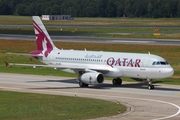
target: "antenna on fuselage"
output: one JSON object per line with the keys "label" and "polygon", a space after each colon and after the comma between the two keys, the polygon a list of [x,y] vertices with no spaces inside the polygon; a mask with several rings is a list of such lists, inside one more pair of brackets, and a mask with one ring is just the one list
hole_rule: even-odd
{"label": "antenna on fuselage", "polygon": [[86,51],[87,51],[85,47],[84,49]]}
{"label": "antenna on fuselage", "polygon": [[148,50],[148,54],[150,55],[151,54]]}

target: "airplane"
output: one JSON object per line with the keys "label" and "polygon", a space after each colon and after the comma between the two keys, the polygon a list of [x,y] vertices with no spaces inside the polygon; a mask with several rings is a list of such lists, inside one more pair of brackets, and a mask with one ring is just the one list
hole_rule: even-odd
{"label": "airplane", "polygon": [[88,87],[89,85],[93,85],[100,84],[104,82],[105,77],[109,77],[114,78],[111,83],[114,85],[121,85],[122,81],[121,77],[125,77],[134,79],[138,79],[147,80],[148,84],[148,89],[154,89],[154,85],[152,85],[152,80],[157,79],[171,77],[174,73],[174,71],[170,64],[163,58],[159,56],[152,54],[137,53],[115,52],[92,51],[82,50],[68,50],[58,49],[54,44],[39,16],[32,16],[33,22],[36,39],[37,50],[32,51],[28,54],[24,54],[31,56],[44,63],[44,65],[28,64],[6,63],[6,66],[10,65],[27,66],[31,66],[35,68],[42,67],[48,67],[56,69],[69,69],[73,71],[79,75],[77,79],[80,87]]}

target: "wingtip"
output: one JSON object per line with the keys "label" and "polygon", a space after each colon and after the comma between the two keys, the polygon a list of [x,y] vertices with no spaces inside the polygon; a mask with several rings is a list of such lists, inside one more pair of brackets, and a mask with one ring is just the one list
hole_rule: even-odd
{"label": "wingtip", "polygon": [[5,62],[5,66],[8,67],[9,65],[10,64],[6,61],[3,62]]}

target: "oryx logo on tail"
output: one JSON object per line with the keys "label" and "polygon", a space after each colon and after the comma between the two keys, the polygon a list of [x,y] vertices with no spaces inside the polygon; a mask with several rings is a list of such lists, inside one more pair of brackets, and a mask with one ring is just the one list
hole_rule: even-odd
{"label": "oryx logo on tail", "polygon": [[46,58],[47,56],[48,58],[48,56],[55,47],[51,39],[44,26],[40,19],[41,18],[33,17],[33,21],[34,29],[36,37],[36,43],[38,51],[38,52],[35,53],[40,54],[44,54]]}

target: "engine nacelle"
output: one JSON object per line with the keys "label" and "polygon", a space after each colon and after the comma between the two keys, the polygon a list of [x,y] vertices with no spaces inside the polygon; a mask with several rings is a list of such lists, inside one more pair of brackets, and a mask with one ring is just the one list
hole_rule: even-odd
{"label": "engine nacelle", "polygon": [[88,72],[83,74],[79,76],[78,75],[78,80],[86,84],[93,85],[97,84],[102,83],[104,82],[104,78],[103,74],[96,72]]}

